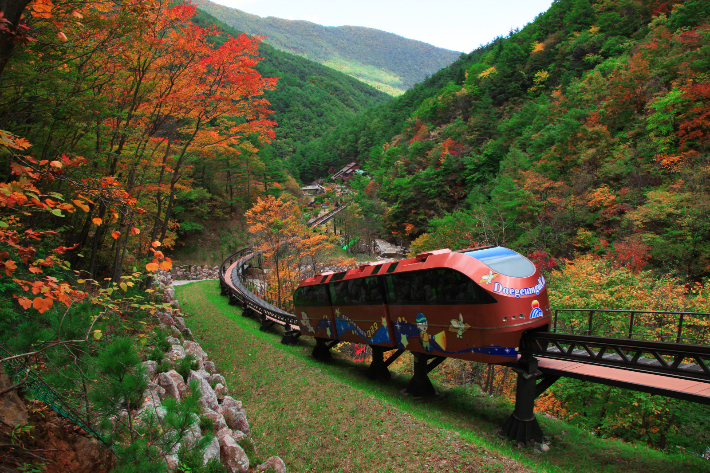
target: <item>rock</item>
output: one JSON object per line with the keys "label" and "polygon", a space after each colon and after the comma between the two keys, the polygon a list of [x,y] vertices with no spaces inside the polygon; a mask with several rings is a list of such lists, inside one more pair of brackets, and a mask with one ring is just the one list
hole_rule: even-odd
{"label": "rock", "polygon": [[540,448],[541,452],[547,452],[551,449],[550,448],[546,443],[545,445],[544,443],[540,445]]}
{"label": "rock", "polygon": [[241,401],[238,401],[229,396],[225,396],[224,400],[222,402],[222,406],[225,407],[233,407],[234,410],[240,410],[243,408],[242,403]]}
{"label": "rock", "polygon": [[194,339],[194,337],[190,329],[188,328],[186,328],[183,332],[184,336],[189,339]]}
{"label": "rock", "polygon": [[186,354],[184,348],[180,345],[172,345],[172,347],[171,351],[167,353],[168,358],[172,359],[174,361],[178,359],[184,359]]}
{"label": "rock", "polygon": [[204,362],[208,357],[205,351],[201,347],[198,343],[192,341],[186,340],[184,343],[184,347],[187,354],[191,354],[198,362],[200,370],[204,367]]}
{"label": "rock", "polygon": [[219,429],[216,433],[216,437],[219,441],[221,445],[222,442],[222,437],[226,435],[231,436],[233,436],[233,431],[227,427],[223,427],[225,428]]}
{"label": "rock", "polygon": [[215,436],[207,446],[203,452],[203,465],[206,465],[211,459],[215,458],[219,460],[220,458],[220,446],[219,441]]}
{"label": "rock", "polygon": [[147,392],[148,390],[152,391],[156,394],[161,398],[165,395],[165,389],[160,386],[156,383],[154,382],[150,382],[146,391]]}
{"label": "rock", "polygon": [[220,383],[217,383],[214,389],[215,393],[217,396],[218,400],[223,398],[229,394],[228,388]]}
{"label": "rock", "polygon": [[181,345],[180,340],[174,337],[167,337],[167,341],[172,345]]}
{"label": "rock", "polygon": [[145,372],[149,380],[151,380],[155,377],[157,370],[157,362],[156,362],[152,360],[147,360],[142,363],[143,367],[145,368]]}
{"label": "rock", "polygon": [[226,381],[222,375],[220,374],[212,374],[214,375],[209,375],[207,378],[210,384],[212,385],[221,384],[225,386],[227,385]]}
{"label": "rock", "polygon": [[177,454],[168,454],[170,455],[165,455],[165,460],[167,464],[170,471],[174,471],[177,467],[179,462],[179,459]]}
{"label": "rock", "polygon": [[179,391],[181,396],[188,391],[188,387],[183,378],[181,374],[174,370],[167,371],[167,373],[174,381]]}
{"label": "rock", "polygon": [[136,416],[140,417],[143,411],[147,410],[154,413],[159,407],[162,407],[161,400],[165,395],[166,390],[160,386],[154,383],[150,383],[149,387],[144,392],[142,405],[136,415]]}
{"label": "rock", "polygon": [[216,370],[216,368],[213,362],[209,361],[206,361],[202,364],[204,364],[204,369],[205,369],[211,373],[214,373]]}
{"label": "rock", "polygon": [[208,380],[209,375],[210,376],[208,372],[202,369],[197,369],[199,370],[191,370],[189,375],[188,378],[188,382],[194,379],[198,381],[198,382],[202,379]]}
{"label": "rock", "polygon": [[183,317],[176,317],[174,318],[176,327],[181,330],[181,331],[186,329],[187,328],[184,321]]}
{"label": "rock", "polygon": [[77,462],[75,471],[83,471],[87,472],[106,471],[105,467],[112,464],[112,453],[102,445],[97,439],[90,437],[77,436],[73,449],[76,454],[76,458]]}
{"label": "rock", "polygon": [[[13,426],[20,424],[27,424],[28,420],[28,414],[25,406],[17,394],[15,390],[13,390],[0,397],[0,419],[8,425]],[[0,363],[0,390],[6,389],[14,384],[10,378],[5,372]]]}
{"label": "rock", "polygon": [[163,388],[164,392],[163,398],[167,396],[168,397],[176,399],[180,399],[180,394],[176,384],[174,380],[166,373],[161,373],[158,377],[158,384]]}
{"label": "rock", "polygon": [[228,427],[235,431],[242,431],[248,438],[250,435],[250,429],[247,418],[245,412],[241,412],[230,408],[225,408],[225,406],[221,406],[221,411],[217,411],[223,415]]}
{"label": "rock", "polygon": [[172,309],[178,310],[179,308],[179,302],[176,300],[174,299],[170,301],[170,305]]}
{"label": "rock", "polygon": [[282,459],[277,456],[273,456],[268,458],[265,462],[257,466],[254,471],[257,472],[261,472],[271,468],[278,473],[286,473],[286,466]]}
{"label": "rock", "polygon": [[188,446],[192,447],[200,441],[202,437],[202,433],[200,427],[200,420],[198,414],[191,414],[192,422],[190,426],[188,431],[185,436],[185,441]]}
{"label": "rock", "polygon": [[163,312],[158,312],[160,313],[156,313],[156,316],[160,322],[166,325],[171,326],[175,325],[175,321],[172,316],[168,314]]}
{"label": "rock", "polygon": [[220,447],[220,457],[222,462],[226,467],[229,473],[246,473],[249,469],[249,459],[244,451],[236,442],[232,437],[228,435],[221,436]]}
{"label": "rock", "polygon": [[181,375],[174,370],[171,370],[165,373],[161,373],[158,378],[158,384],[165,389],[165,395],[179,400],[188,389]]}
{"label": "rock", "polygon": [[217,432],[228,427],[225,420],[223,415],[209,408],[203,407],[203,411],[204,415],[213,421],[214,425],[214,430]]}
{"label": "rock", "polygon": [[191,370],[190,379],[191,381],[193,379],[199,381],[199,387],[201,394],[200,400],[203,405],[204,406],[215,411],[218,411],[219,405],[217,397],[213,389],[209,384],[207,380],[201,377],[195,372]]}
{"label": "rock", "polygon": [[238,430],[236,431],[232,431],[232,436],[236,442],[238,442],[245,438],[247,438],[247,435],[242,432]]}

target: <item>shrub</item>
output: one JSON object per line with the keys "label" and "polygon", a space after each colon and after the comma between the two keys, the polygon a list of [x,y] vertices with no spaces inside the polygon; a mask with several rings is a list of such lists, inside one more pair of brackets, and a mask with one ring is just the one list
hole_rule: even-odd
{"label": "shrub", "polygon": [[159,364],[161,364],[164,358],[164,352],[160,347],[156,346],[148,353],[147,358],[149,360],[154,361]]}
{"label": "shrub", "polygon": [[187,382],[190,372],[190,370],[197,370],[200,364],[195,360],[194,355],[188,354],[182,359],[178,360],[175,367],[175,371],[179,373],[183,378]]}

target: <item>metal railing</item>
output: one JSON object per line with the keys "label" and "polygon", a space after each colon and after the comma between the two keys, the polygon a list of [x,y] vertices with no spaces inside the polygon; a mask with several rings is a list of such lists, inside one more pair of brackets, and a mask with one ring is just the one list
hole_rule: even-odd
{"label": "metal railing", "polygon": [[[559,333],[653,341],[668,343],[703,345],[710,345],[710,313],[683,311],[623,310],[587,309],[553,309],[554,314],[552,325],[549,330],[553,333]],[[586,317],[564,317],[565,313],[579,314],[586,313]],[[628,314],[627,318],[618,316],[623,314]]]}

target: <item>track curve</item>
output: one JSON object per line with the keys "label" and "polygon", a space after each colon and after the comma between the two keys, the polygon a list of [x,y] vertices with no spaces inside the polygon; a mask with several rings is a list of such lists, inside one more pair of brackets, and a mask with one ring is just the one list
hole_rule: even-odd
{"label": "track curve", "polygon": [[[230,304],[243,306],[242,308],[259,316],[263,323],[274,323],[283,326],[286,332],[286,337],[299,337],[300,331],[296,316],[276,307],[260,298],[245,287],[241,282],[245,267],[253,259],[262,254],[249,246],[236,252],[223,261],[219,271],[221,294],[230,296]],[[349,202],[331,211],[322,216],[310,221],[307,225],[311,228],[327,222],[351,204]]]}

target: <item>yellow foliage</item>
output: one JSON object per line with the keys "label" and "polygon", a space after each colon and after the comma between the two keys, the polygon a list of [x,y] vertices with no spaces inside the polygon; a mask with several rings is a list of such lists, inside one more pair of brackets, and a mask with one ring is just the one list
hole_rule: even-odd
{"label": "yellow foliage", "polygon": [[[567,260],[560,271],[553,272],[549,279],[548,292],[552,308],[619,309],[645,311],[710,312],[710,283],[706,281],[684,286],[678,278],[667,275],[658,275],[650,271],[635,272],[589,254],[572,260]],[[639,338],[650,339],[673,338],[677,329],[677,316],[670,315],[637,313],[634,325]],[[628,330],[629,313],[596,313],[594,329],[615,332]],[[685,316],[683,337],[708,338],[710,327],[710,320],[702,317]],[[567,324],[567,328],[580,327],[586,323],[586,318],[576,313],[560,313],[560,323]]]}
{"label": "yellow foliage", "polygon": [[540,42],[533,42],[531,46],[531,51],[532,53],[536,53],[544,51],[545,49],[544,43]]}
{"label": "yellow foliage", "polygon": [[[301,280],[325,270],[326,256],[335,252],[335,236],[319,233],[307,227],[301,219],[301,210],[293,200],[286,200],[286,195],[279,198],[268,196],[264,198],[258,198],[254,206],[245,213],[249,226],[249,231],[257,244],[253,247],[263,254],[267,271],[264,280],[266,287],[265,291],[259,295],[269,302],[285,310],[293,310],[292,294]],[[344,269],[355,265],[354,259],[335,257],[328,261],[328,266]]]}
{"label": "yellow foliage", "polygon": [[478,76],[479,79],[484,79],[492,75],[493,74],[495,74],[496,70],[495,66],[493,66],[489,68],[480,73]]}

